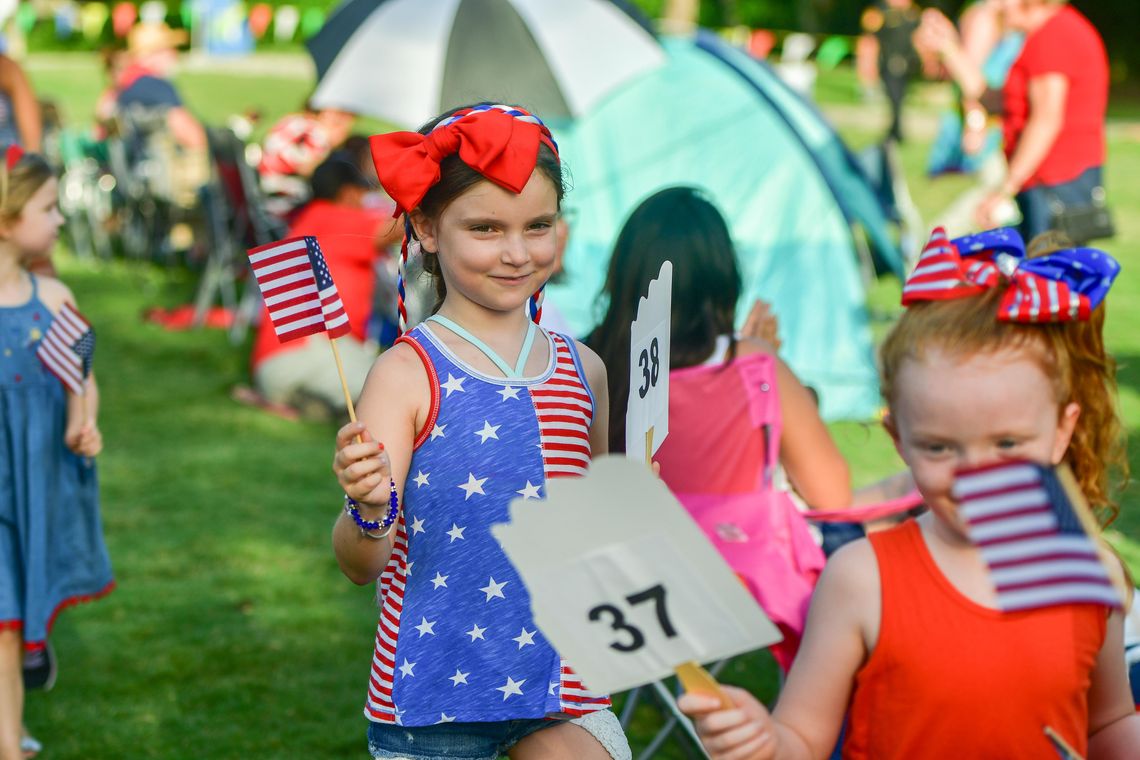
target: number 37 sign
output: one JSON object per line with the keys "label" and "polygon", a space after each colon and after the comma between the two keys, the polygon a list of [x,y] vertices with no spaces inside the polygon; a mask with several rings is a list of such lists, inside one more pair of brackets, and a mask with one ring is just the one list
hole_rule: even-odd
{"label": "number 37 sign", "polygon": [[527,585],[537,626],[591,690],[611,693],[662,679],[685,661],[708,662],[766,646],[781,639],[777,630],[667,488],[642,462],[615,455],[595,459],[586,477],[547,481],[548,497],[545,501],[517,500],[511,504],[511,523],[496,525],[492,530]]}

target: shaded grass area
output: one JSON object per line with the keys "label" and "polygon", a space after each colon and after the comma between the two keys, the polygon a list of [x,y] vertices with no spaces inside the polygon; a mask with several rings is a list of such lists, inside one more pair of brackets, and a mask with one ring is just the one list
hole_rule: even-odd
{"label": "shaded grass area", "polygon": [[[361,709],[375,624],[374,590],[352,586],[338,571],[328,541],[340,494],[329,472],[333,426],[280,421],[230,401],[229,389],[246,378],[248,346],[234,348],[219,331],[166,332],[141,320],[145,307],[184,303],[193,292],[194,274],[134,264],[94,265],[63,255],[60,269],[99,331],[98,371],[103,392],[102,424],[107,446],[100,460],[105,527],[120,588],[105,600],[66,612],[52,636],[62,665],[55,691],[28,696],[28,725],[47,745],[49,758],[346,758],[366,756]],[[1122,408],[1133,439],[1140,424],[1140,336],[1134,328],[1140,311],[1140,188],[1127,180],[1140,170],[1140,145],[1113,140],[1108,178],[1121,236],[1106,245],[1126,266],[1110,300],[1109,345],[1119,358]],[[296,107],[309,88],[305,81],[286,77],[185,71],[178,77],[187,101],[212,124],[255,105],[269,121]],[[894,472],[901,466],[885,433],[873,422],[835,424],[832,429],[860,485]],[[30,67],[36,87],[60,101],[71,123],[83,123],[101,87],[101,74],[91,56],[77,67]],[[932,216],[971,182],[958,176],[930,183],[921,177],[927,144],[919,139],[904,146],[903,158],[916,200],[925,215]],[[721,680],[745,686],[770,702],[777,692],[775,668],[766,652],[735,658]],[[1116,542],[1135,570],[1140,570],[1140,494],[1127,493]],[[884,331],[898,312],[899,283],[887,280],[874,284],[870,300],[877,333]],[[644,706],[636,715],[630,733],[634,745],[644,745],[660,724],[658,713]],[[858,101],[843,90],[851,83],[822,79],[823,96],[848,105]],[[880,134],[872,124],[844,129],[845,137],[857,148]],[[685,757],[672,746],[661,757]],[[1140,467],[1140,451],[1133,449],[1133,467]]]}

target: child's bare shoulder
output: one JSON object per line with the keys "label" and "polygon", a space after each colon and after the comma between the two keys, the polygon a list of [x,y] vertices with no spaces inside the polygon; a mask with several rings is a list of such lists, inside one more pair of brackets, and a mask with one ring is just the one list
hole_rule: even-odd
{"label": "child's bare shoulder", "polygon": [[[872,648],[878,636],[878,628],[881,608],[878,566],[873,549],[869,541],[864,538],[847,544],[831,555],[826,564],[813,597],[812,608],[814,616],[824,615],[830,625],[845,625],[858,632],[868,650]],[[817,608],[826,612],[816,613]]]}
{"label": "child's bare shoulder", "polygon": [[865,599],[869,594],[877,598],[879,590],[879,577],[878,566],[874,551],[869,540],[862,538],[844,545],[829,557],[820,579],[820,586],[833,593]]}
{"label": "child's bare shoulder", "polygon": [[53,313],[58,313],[64,303],[76,304],[75,299],[70,289],[61,281],[53,277],[42,275],[36,275],[37,288],[40,299]]}
{"label": "child's bare shoulder", "polygon": [[584,371],[592,387],[598,387],[607,383],[607,372],[603,361],[590,347],[575,338],[574,345],[579,357]]}
{"label": "child's bare shoulder", "polygon": [[377,357],[371,371],[370,376],[374,375],[387,386],[398,386],[419,380],[423,382],[427,382],[427,377],[424,364],[418,352],[409,344],[405,342],[399,342],[385,350]]}

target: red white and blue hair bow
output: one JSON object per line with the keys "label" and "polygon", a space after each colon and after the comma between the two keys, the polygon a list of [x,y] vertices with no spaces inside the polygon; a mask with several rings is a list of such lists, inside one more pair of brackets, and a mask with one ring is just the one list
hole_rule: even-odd
{"label": "red white and blue hair bow", "polygon": [[1078,248],[1060,250],[1038,258],[1027,259],[1023,239],[1014,228],[1000,228],[950,240],[940,226],[935,229],[914,270],[903,287],[902,304],[906,306],[925,301],[945,300],[972,296],[992,288],[1009,285],[998,309],[998,320],[1029,323],[1086,320],[1103,300],[1120,270],[1120,265],[1109,255],[1096,249]]}
{"label": "red white and blue hair bow", "polygon": [[371,151],[381,185],[397,205],[396,216],[417,207],[430,188],[440,179],[440,163],[447,156],[457,154],[462,161],[491,181],[515,193],[520,193],[535,169],[540,143],[545,144],[557,155],[557,148],[548,129],[537,117],[517,107],[498,105],[482,105],[459,111],[440,122],[426,135],[415,132],[393,132],[370,137]]}

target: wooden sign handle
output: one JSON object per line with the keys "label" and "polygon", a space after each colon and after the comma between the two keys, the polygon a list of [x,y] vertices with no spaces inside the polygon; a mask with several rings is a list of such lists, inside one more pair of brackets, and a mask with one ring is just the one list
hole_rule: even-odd
{"label": "wooden sign handle", "polygon": [[711,674],[695,661],[689,661],[676,667],[675,672],[682,686],[686,692],[703,694],[716,697],[720,700],[722,709],[732,709],[736,706],[725,692],[721,689],[720,685]]}
{"label": "wooden sign handle", "polygon": [[1058,751],[1064,753],[1063,757],[1067,760],[1085,760],[1082,756],[1062,739],[1060,735],[1050,726],[1045,726],[1044,731],[1045,735],[1050,739]]}

